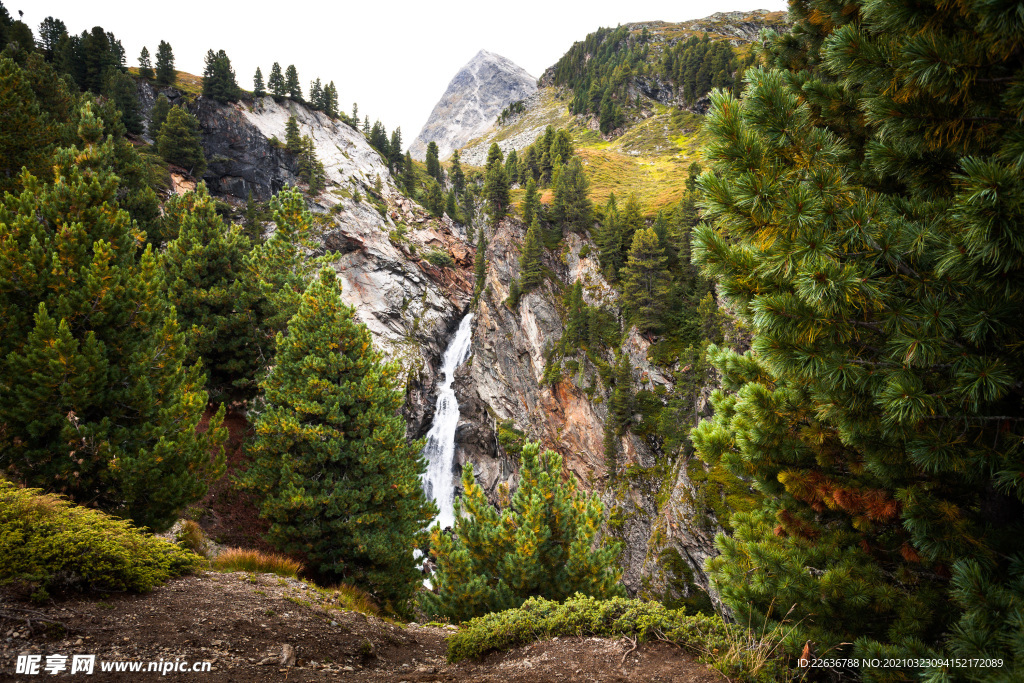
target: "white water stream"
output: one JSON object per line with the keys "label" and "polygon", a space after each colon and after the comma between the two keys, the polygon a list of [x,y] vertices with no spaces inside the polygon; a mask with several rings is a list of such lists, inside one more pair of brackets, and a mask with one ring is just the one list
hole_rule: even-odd
{"label": "white water stream", "polygon": [[460,414],[453,386],[455,370],[467,359],[470,350],[472,314],[467,314],[462,320],[456,333],[443,355],[441,368],[444,378],[439,384],[434,418],[424,449],[424,455],[428,463],[423,479],[423,487],[427,498],[435,501],[439,510],[436,520],[443,529],[454,525],[454,512],[453,508],[454,494],[453,465],[455,450],[455,433]]}

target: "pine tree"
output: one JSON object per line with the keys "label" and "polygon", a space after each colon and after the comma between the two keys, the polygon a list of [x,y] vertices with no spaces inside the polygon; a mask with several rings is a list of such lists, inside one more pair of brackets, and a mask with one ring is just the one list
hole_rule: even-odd
{"label": "pine tree", "polygon": [[289,65],[285,72],[283,87],[285,92],[289,98],[301,102],[302,100],[302,92],[297,71],[294,65]]}
{"label": "pine tree", "polygon": [[424,499],[420,478],[425,469],[420,442],[405,440],[405,424],[398,413],[403,401],[400,366],[384,363],[382,354],[374,348],[369,331],[355,320],[353,309],[341,303],[341,287],[332,269],[325,268],[308,288],[285,336],[280,338],[273,372],[261,383],[266,403],[256,419],[253,464],[246,481],[262,498],[261,515],[271,521],[267,539],[284,552],[305,554],[311,567],[325,580],[355,582],[400,609],[416,590],[420,574],[412,553],[426,541],[424,528],[437,512],[435,507]]}
{"label": "pine tree", "polygon": [[622,253],[627,255],[632,246],[634,236],[638,230],[644,228],[646,224],[642,214],[642,208],[635,194],[631,193],[627,199],[626,205],[621,215],[620,232],[620,248]]}
{"label": "pine tree", "polygon": [[666,264],[667,260],[657,235],[652,228],[643,228],[636,232],[627,261],[621,273],[623,281],[623,303],[629,310],[640,332],[649,332],[657,330],[662,326],[670,285],[670,274]]}
{"label": "pine tree", "polygon": [[236,80],[236,76],[229,59],[224,50],[216,52],[208,50],[205,59],[202,87],[202,94],[215,100],[224,103],[237,100],[241,92]]}
{"label": "pine tree", "polygon": [[509,202],[509,181],[502,164],[502,157],[500,149],[496,143],[492,143],[488,156],[488,160],[485,171],[484,190],[484,198],[487,203],[487,210],[491,226],[496,225],[506,214]]}
{"label": "pine tree", "polygon": [[538,193],[536,183],[531,176],[526,183],[524,200],[523,201],[523,221],[528,226],[532,225],[534,219],[537,215],[540,202]]}
{"label": "pine tree", "polygon": [[542,246],[541,242],[539,221],[535,217],[526,234],[520,258],[520,283],[522,292],[526,293],[541,285],[543,281],[543,269],[541,261]]}
{"label": "pine tree", "polygon": [[258,294],[248,287],[243,261],[250,247],[249,241],[237,226],[228,227],[216,212],[214,202],[201,182],[188,211],[178,214],[177,238],[170,242],[161,254],[164,295],[177,311],[179,325],[185,335],[188,345],[187,364],[201,361],[207,374],[206,388],[215,401],[254,396],[256,374],[262,366],[256,335],[259,329],[250,322],[251,312],[259,306],[250,299]]}
{"label": "pine tree", "polygon": [[614,386],[609,403],[608,421],[615,436],[621,436],[632,420],[633,410],[632,373],[631,359],[627,353],[621,352],[615,367]]}
{"label": "pine tree", "polygon": [[566,329],[561,341],[562,348],[566,354],[574,354],[584,341],[587,321],[585,304],[583,298],[582,281],[576,280],[566,294],[564,303],[566,308]]}
{"label": "pine tree", "polygon": [[260,67],[257,67],[253,80],[253,94],[254,98],[262,98],[267,94],[262,73]]}
{"label": "pine tree", "polygon": [[519,176],[519,163],[517,153],[515,149],[511,149],[506,157],[505,166],[505,174],[510,184],[514,184]]}
{"label": "pine tree", "polygon": [[286,133],[285,131],[286,149],[291,153],[297,155],[301,153],[302,149],[302,139],[296,117],[294,115],[290,115],[286,123]]}
{"label": "pine tree", "polygon": [[550,450],[539,453],[539,444],[527,442],[521,450],[521,481],[508,508],[500,512],[489,503],[469,464],[462,471],[464,495],[456,501],[454,536],[444,533],[436,524],[431,533],[431,553],[436,557],[438,567],[431,580],[438,594],[422,592],[422,608],[430,615],[445,616],[457,623],[486,613],[519,607],[528,597],[537,596],[559,601],[578,593],[604,599],[623,594],[616,560],[622,545],[617,542],[594,542],[603,519],[603,506],[595,493],[589,497],[578,491],[572,474],[563,482],[562,457]]}
{"label": "pine tree", "polygon": [[287,96],[287,89],[280,65],[276,60],[272,65],[267,84],[268,89],[275,99],[280,100]]}
{"label": "pine tree", "polygon": [[155,74],[152,67],[151,56],[146,46],[143,46],[138,60],[139,64],[139,76],[144,79],[148,80],[152,80]]}
{"label": "pine tree", "polygon": [[166,120],[171,108],[171,105],[167,97],[161,93],[157,97],[150,111],[150,115],[147,128],[147,132],[150,137],[155,140],[158,138],[160,130]]}
{"label": "pine tree", "polygon": [[486,282],[486,254],[487,244],[483,230],[481,230],[478,239],[474,261],[474,273],[475,277],[474,294],[474,298],[478,299],[484,289]]}
{"label": "pine tree", "polygon": [[1024,604],[1021,522],[1024,518],[1021,342],[1024,338],[1021,279],[1024,251],[1018,239],[1024,193],[1020,164],[1022,94],[1018,83],[1020,31],[995,5],[946,6],[851,3],[840,12],[831,4],[812,0],[791,5],[794,32],[765,41],[769,68],[747,69],[744,98],[716,92],[704,126],[711,142],[703,153],[711,168],[699,178],[708,225],[694,231],[694,255],[754,338],[751,354],[712,348],[708,355],[723,374],[724,392],[714,398],[716,417],[691,434],[700,457],[750,478],[765,495],[758,510],[733,516],[734,536],[717,540],[723,555],[711,563],[712,579],[741,622],[760,623],[765,614],[797,625],[791,640],[808,641],[838,657],[1003,657],[1002,671],[984,671],[953,665],[930,669],[860,667],[867,680],[1014,680],[1022,675],[1019,605]]}
{"label": "pine tree", "polygon": [[[119,208],[119,181],[111,171],[118,150],[112,138],[101,144],[102,131],[87,103],[79,114],[82,146],[57,150],[48,183],[26,174],[20,196],[8,194],[0,204],[0,420],[0,470],[27,485],[55,491],[158,530],[167,529],[184,507],[204,496],[209,481],[223,472],[223,454],[211,458],[211,449],[219,449],[226,434],[219,427],[198,435],[195,431],[206,406],[199,368],[182,365],[186,348],[172,309],[160,297],[157,259],[151,249],[138,253],[142,238],[126,211]],[[218,425],[224,413],[217,414],[209,424]]]}
{"label": "pine tree", "polygon": [[244,230],[251,243],[261,242],[262,238],[262,227],[260,222],[256,204],[251,189],[247,196],[244,224]]}
{"label": "pine tree", "polygon": [[397,127],[392,133],[388,146],[389,153],[388,158],[389,172],[393,173],[396,168],[400,167],[404,159],[402,152],[403,142],[400,127]]}
{"label": "pine tree", "polygon": [[425,198],[425,205],[434,217],[440,217],[444,210],[444,204],[445,200],[443,191],[437,181],[431,178],[428,182],[427,186],[427,190]]}
{"label": "pine tree", "polygon": [[449,174],[454,191],[459,195],[464,195],[466,188],[466,177],[461,165],[460,154],[458,150],[454,150],[451,159],[451,166]]}
{"label": "pine tree", "polygon": [[415,168],[411,157],[411,153],[407,151],[405,157],[403,165],[403,184],[407,194],[415,199],[417,181],[416,178]]}
{"label": "pine tree", "polygon": [[588,196],[589,182],[583,169],[582,162],[578,156],[574,156],[570,161],[561,168],[555,188],[552,210],[554,219],[573,231],[579,233],[585,233],[589,228],[592,221],[592,204]]}
{"label": "pine tree", "polygon": [[427,147],[425,161],[427,174],[432,177],[440,183],[444,182],[443,172],[439,160],[439,152],[437,144],[433,141],[429,141]]}
{"label": "pine tree", "polygon": [[157,86],[173,86],[176,80],[176,75],[173,52],[170,44],[164,41],[160,41],[156,56],[155,72],[156,82]]}
{"label": "pine tree", "polygon": [[49,147],[53,141],[54,133],[32,90],[28,79],[19,66],[12,60],[6,57],[0,57],[0,155],[0,191],[15,191],[21,184],[20,174],[23,166],[31,173],[42,177],[47,167]]}
{"label": "pine tree", "polygon": [[310,83],[310,97],[309,102],[313,109],[323,110],[323,90],[320,79],[318,78]]}
{"label": "pine tree", "polygon": [[182,108],[176,105],[170,109],[165,122],[160,126],[157,138],[157,147],[161,156],[169,162],[180,166],[197,178],[202,176],[206,168],[206,161],[200,139],[201,128],[197,119]]}
{"label": "pine tree", "polygon": [[339,117],[339,107],[337,90],[333,80],[324,88],[324,111],[330,118],[335,119]]}
{"label": "pine tree", "polygon": [[455,190],[451,189],[447,194],[447,197],[445,207],[445,212],[454,222],[460,222],[457,206]]}
{"label": "pine tree", "polygon": [[[43,51],[46,61],[51,63],[55,61],[61,42],[68,38],[66,24],[61,20],[48,15],[39,25],[39,47]],[[149,53],[143,48],[148,66]],[[0,44],[6,45],[8,41],[4,38]],[[152,71],[147,78],[152,78]]]}
{"label": "pine tree", "polygon": [[605,208],[605,216],[597,240],[600,253],[600,259],[606,278],[613,282],[618,279],[623,260],[621,228],[621,221],[614,193],[611,193]]}
{"label": "pine tree", "polygon": [[139,136],[144,130],[135,80],[127,74],[118,70],[111,70],[108,74],[104,90],[104,94],[109,97],[120,112],[122,121],[128,133]]}

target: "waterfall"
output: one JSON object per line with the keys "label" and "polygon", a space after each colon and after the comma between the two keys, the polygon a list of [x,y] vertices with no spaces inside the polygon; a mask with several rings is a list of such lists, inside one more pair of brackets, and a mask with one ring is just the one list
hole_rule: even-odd
{"label": "waterfall", "polygon": [[453,501],[454,497],[453,465],[455,449],[455,433],[460,414],[453,386],[455,370],[468,358],[470,347],[472,314],[467,314],[462,320],[456,333],[443,355],[441,368],[444,378],[438,385],[438,394],[433,422],[427,436],[424,455],[428,463],[423,479],[423,486],[427,498],[435,501],[439,510],[436,520],[442,529],[454,525]]}

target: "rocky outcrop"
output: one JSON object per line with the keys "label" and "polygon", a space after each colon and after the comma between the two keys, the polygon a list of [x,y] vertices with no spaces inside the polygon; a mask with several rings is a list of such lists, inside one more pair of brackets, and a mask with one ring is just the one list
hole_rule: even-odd
{"label": "rocky outcrop", "polygon": [[409,149],[413,157],[421,160],[425,158],[427,144],[432,141],[438,145],[440,159],[447,159],[452,151],[461,147],[490,128],[504,108],[516,101],[527,98],[537,91],[536,79],[509,59],[481,49],[455,76]]}
{"label": "rocky outcrop", "polygon": [[[247,103],[222,104],[200,96],[191,101],[173,88],[162,90],[173,103],[185,106],[200,122],[208,169],[203,178],[212,193],[238,206],[251,194],[259,202],[288,186],[302,187],[295,158],[278,143],[284,139],[288,117],[295,116],[301,134],[309,136],[326,172],[326,189],[307,202],[318,218],[320,253],[331,253],[343,288],[342,300],[355,308],[357,318],[369,328],[376,344],[388,359],[399,362],[406,374],[407,398],[405,410],[410,436],[419,437],[430,427],[440,356],[472,293],[471,268],[475,251],[465,238],[465,230],[446,219],[431,219],[424,210],[399,192],[384,162],[356,129],[295,102],[278,103],[271,96]],[[454,267],[437,267],[421,257],[432,249],[449,254]],[[149,84],[141,84],[140,97],[147,115],[158,93]],[[187,179],[177,178],[175,188],[194,188]]]}
{"label": "rocky outcrop", "polygon": [[[624,541],[623,582],[631,594],[653,597],[686,597],[688,592],[708,589],[703,562],[715,553],[713,541],[717,528],[712,519],[698,524],[694,492],[684,463],[669,463],[653,444],[629,431],[620,441],[618,468],[614,480],[607,468],[602,444],[610,390],[601,383],[598,370],[582,353],[575,357],[577,369],[553,385],[541,385],[548,352],[564,334],[559,293],[551,282],[523,296],[515,309],[506,304],[509,284],[519,271],[518,260],[525,229],[517,220],[505,219],[488,238],[486,285],[475,314],[471,356],[455,382],[462,413],[457,440],[457,463],[473,462],[475,473],[493,501],[499,502],[501,483],[515,483],[515,461],[503,449],[496,435],[502,423],[562,453],[567,476],[573,476],[585,490],[600,492],[610,516],[605,532]],[[570,233],[560,254],[545,254],[545,264],[564,284],[581,280],[587,304],[615,307],[618,293],[602,277],[593,242]],[[634,332],[628,335],[621,348],[632,359],[634,388],[671,388],[671,377],[647,359],[650,342]],[[609,351],[606,362],[614,361]]]}

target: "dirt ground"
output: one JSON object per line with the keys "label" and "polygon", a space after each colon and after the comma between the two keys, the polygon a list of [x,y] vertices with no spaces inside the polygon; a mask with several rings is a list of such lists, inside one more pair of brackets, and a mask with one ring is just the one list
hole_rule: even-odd
{"label": "dirt ground", "polygon": [[[0,594],[2,613],[19,615],[18,619],[0,618],[0,681],[71,679],[98,681],[184,680],[207,683],[285,681],[304,682],[337,681],[407,683],[435,681],[476,683],[609,682],[713,683],[726,679],[666,642],[635,646],[627,639],[565,638],[539,642],[507,652],[492,653],[479,661],[448,664],[445,660],[445,639],[451,627],[393,624],[357,613],[332,608],[322,593],[301,582],[270,575],[220,574],[211,572],[175,580],[149,594],[64,599],[39,607]],[[144,672],[149,662],[211,662],[208,672]],[[73,654],[97,655],[93,675],[69,672]],[[16,674],[17,655],[42,655],[38,675]],[[102,662],[142,662],[142,672],[102,672]],[[53,676],[44,670],[48,655],[66,655],[69,666]],[[282,664],[282,655],[293,659]],[[62,624],[46,626],[45,620]]]}

